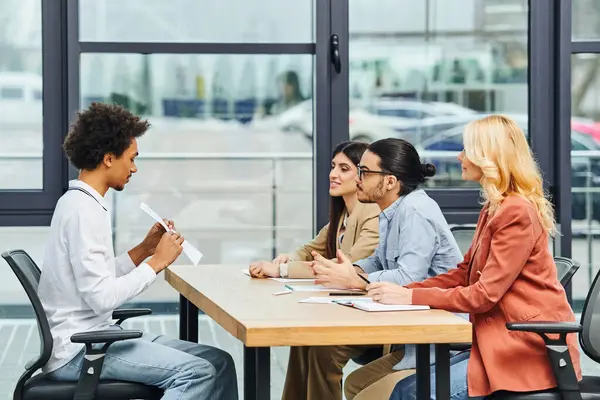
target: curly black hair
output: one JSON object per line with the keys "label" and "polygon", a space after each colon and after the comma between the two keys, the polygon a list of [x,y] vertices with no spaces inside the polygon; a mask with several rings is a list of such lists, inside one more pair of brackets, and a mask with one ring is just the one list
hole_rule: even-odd
{"label": "curly black hair", "polygon": [[80,170],[94,170],[99,166],[106,154],[113,154],[118,158],[122,156],[126,149],[130,146],[132,139],[142,136],[150,127],[149,123],[119,105],[93,102],[88,109],[79,112],[75,121],[71,126],[68,134],[63,144],[63,150],[74,167]]}

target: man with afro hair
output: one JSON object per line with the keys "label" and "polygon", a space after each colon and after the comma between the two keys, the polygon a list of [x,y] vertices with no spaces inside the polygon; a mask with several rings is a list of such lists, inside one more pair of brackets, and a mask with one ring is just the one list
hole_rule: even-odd
{"label": "man with afro hair", "polygon": [[[117,105],[93,103],[89,108],[79,113],[64,142],[63,148],[72,165],[80,171],[78,179],[71,181],[68,190],[58,201],[53,215],[38,292],[49,323],[53,339],[52,355],[42,370],[55,380],[78,381],[84,362],[84,345],[71,342],[70,337],[76,333],[95,330],[122,329],[112,321],[112,312],[145,290],[154,282],[158,273],[173,263],[182,251],[183,238],[178,233],[168,232],[158,223],[153,225],[142,242],[123,255],[115,257],[112,241],[112,232],[109,208],[105,195],[110,188],[121,192],[137,169],[135,160],[138,155],[137,141],[149,128],[148,122]],[[141,338],[114,342],[106,351],[100,379],[131,381],[164,389],[164,399],[215,399],[232,400],[238,398],[236,371],[231,357],[228,353],[210,346],[177,340],[145,332]],[[173,229],[173,221],[165,221]]]}

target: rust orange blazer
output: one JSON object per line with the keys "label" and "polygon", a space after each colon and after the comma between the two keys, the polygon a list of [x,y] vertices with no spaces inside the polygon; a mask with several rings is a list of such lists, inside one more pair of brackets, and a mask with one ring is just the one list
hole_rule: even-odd
{"label": "rust orange blazer", "polygon": [[[549,363],[543,339],[534,333],[508,331],[505,322],[540,321],[575,321],[575,316],[567,300],[565,292],[558,279],[555,265],[548,247],[548,234],[543,228],[534,207],[526,200],[518,196],[508,196],[493,216],[489,216],[486,206],[481,212],[473,242],[462,263],[451,272],[406,286],[413,289],[411,302],[454,312],[469,313],[473,328],[473,340],[467,375],[469,396],[485,396],[497,390],[522,391],[542,390],[557,386]],[[569,350],[578,378],[581,379],[580,359],[576,334],[570,334],[567,339]]]}

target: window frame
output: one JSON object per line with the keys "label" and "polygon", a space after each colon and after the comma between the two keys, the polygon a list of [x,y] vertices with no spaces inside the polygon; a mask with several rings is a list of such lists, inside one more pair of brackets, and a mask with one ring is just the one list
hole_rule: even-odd
{"label": "window frame", "polygon": [[68,172],[68,167],[63,155],[61,146],[64,135],[68,128],[68,120],[66,116],[66,70],[66,44],[64,39],[67,33],[66,14],[67,0],[59,0],[51,2],[39,0],[41,4],[43,84],[42,105],[44,115],[42,124],[43,150],[42,154],[43,182],[42,189],[8,189],[0,190],[0,226],[49,226],[57,200],[64,193]]}

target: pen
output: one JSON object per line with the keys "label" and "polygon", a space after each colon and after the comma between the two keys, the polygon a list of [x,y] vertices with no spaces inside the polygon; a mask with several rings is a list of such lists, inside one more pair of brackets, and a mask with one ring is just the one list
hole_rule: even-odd
{"label": "pen", "polygon": [[363,296],[366,294],[363,292],[331,292],[330,291],[329,296]]}
{"label": "pen", "polygon": [[291,293],[293,292],[290,290],[284,290],[286,291],[282,291],[273,293],[273,296],[277,296]]}
{"label": "pen", "polygon": [[358,273],[356,274],[364,281],[368,284],[370,284],[370,281],[366,278],[360,274]]}

